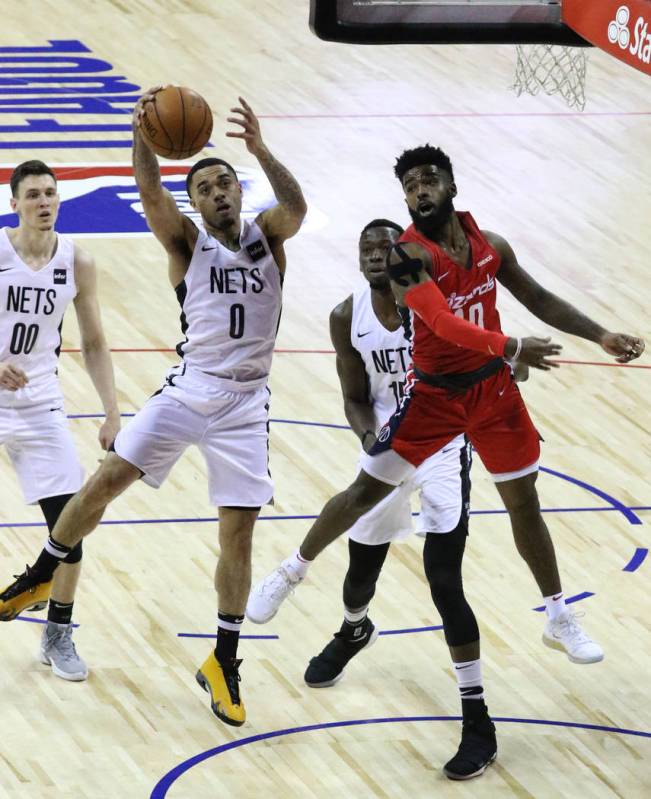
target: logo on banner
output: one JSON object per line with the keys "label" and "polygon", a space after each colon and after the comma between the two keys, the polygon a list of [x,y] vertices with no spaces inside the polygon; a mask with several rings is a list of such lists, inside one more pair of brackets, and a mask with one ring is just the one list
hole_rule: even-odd
{"label": "logo on banner", "polygon": [[[58,190],[61,202],[56,228],[59,233],[72,236],[97,237],[126,237],[147,235],[149,232],[131,164],[51,165],[57,176]],[[261,169],[235,167],[240,182],[243,188],[242,215],[243,219],[252,219],[277,203],[272,189]],[[200,226],[201,215],[192,208],[185,187],[185,181],[192,163],[160,164],[162,183],[170,191],[180,211]],[[0,166],[0,226],[16,226],[18,217],[9,210],[11,193],[8,183],[14,166]],[[323,213],[312,207],[303,228],[313,230],[323,227],[328,220]]]}
{"label": "logo on banner", "polygon": [[630,16],[629,10],[627,6],[620,6],[615,15],[615,19],[610,22],[608,28],[608,38],[611,44],[617,43],[621,49],[626,49],[630,41],[630,33],[628,28],[628,24]]}
{"label": "logo on banner", "polygon": [[[54,165],[61,202],[56,228],[63,235],[81,236],[128,237],[148,234],[149,230],[131,166],[124,164],[104,164],[100,165]],[[271,187],[261,171],[249,168],[235,167],[243,189],[242,218],[251,219],[276,203]],[[172,165],[161,165],[162,183],[172,194],[180,211],[197,223],[201,223],[201,217],[192,207],[185,189],[185,179],[192,164]],[[7,213],[0,213],[0,227],[17,225],[17,216],[9,211],[10,188],[7,184],[12,171],[12,167],[0,167],[0,205],[0,209],[7,208]]]}
{"label": "logo on banner", "polygon": [[649,23],[642,16],[638,17],[633,27],[632,38],[629,25],[630,19],[630,11],[628,6],[622,5],[616,11],[614,20],[609,23],[608,30],[608,39],[611,44],[617,44],[622,50],[626,50],[645,64],[649,64],[651,60],[651,35],[648,31]]}

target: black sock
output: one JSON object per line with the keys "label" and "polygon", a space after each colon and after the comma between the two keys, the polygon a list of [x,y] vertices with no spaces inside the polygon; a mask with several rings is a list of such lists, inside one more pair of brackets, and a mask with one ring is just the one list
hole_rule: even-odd
{"label": "black sock", "polygon": [[72,619],[73,602],[67,603],[60,603],[50,598],[48,609],[48,613],[47,617],[48,621],[59,624],[70,624]]}
{"label": "black sock", "polygon": [[236,658],[238,644],[241,626],[244,620],[244,616],[237,616],[218,611],[218,624],[217,643],[214,651],[216,659],[224,666],[232,665]]}
{"label": "black sock", "polygon": [[39,579],[40,582],[47,582],[51,580],[57,567],[65,558],[70,553],[71,548],[58,543],[49,535],[45,548],[41,552],[31,570],[32,574]]}
{"label": "black sock", "polygon": [[481,699],[461,699],[463,721],[478,720],[487,716],[487,708],[483,698]]}

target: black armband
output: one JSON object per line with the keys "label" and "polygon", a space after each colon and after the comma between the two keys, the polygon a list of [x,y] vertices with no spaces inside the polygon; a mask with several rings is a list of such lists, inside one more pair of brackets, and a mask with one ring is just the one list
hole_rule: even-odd
{"label": "black armband", "polygon": [[[386,269],[391,280],[402,286],[408,286],[409,282],[402,279],[405,275],[409,275],[415,282],[419,282],[419,276],[424,269],[424,265],[422,259],[409,257],[399,242],[389,249],[386,259]],[[400,264],[390,264],[390,258],[393,252],[397,253],[401,260]]]}

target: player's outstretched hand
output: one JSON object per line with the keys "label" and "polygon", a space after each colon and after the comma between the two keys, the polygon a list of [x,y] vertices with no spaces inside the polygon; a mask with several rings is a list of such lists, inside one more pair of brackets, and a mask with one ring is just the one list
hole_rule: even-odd
{"label": "player's outstretched hand", "polygon": [[535,337],[526,337],[522,339],[520,352],[517,355],[518,362],[538,369],[547,371],[553,368],[558,368],[559,364],[549,360],[551,357],[559,355],[562,349],[561,345],[552,342],[550,337],[543,338]]}
{"label": "player's outstretched hand", "polygon": [[612,333],[608,332],[602,338],[600,343],[605,352],[615,357],[617,363],[626,363],[639,357],[645,351],[645,343],[643,339],[620,333]]}
{"label": "player's outstretched hand", "polygon": [[24,387],[28,382],[28,378],[25,372],[21,369],[9,363],[0,363],[0,387],[11,391],[15,391]]}
{"label": "player's outstretched hand", "polygon": [[247,148],[255,156],[265,148],[261,134],[259,120],[244,98],[239,97],[240,107],[235,107],[230,109],[232,113],[240,115],[236,117],[228,117],[227,121],[240,126],[243,130],[230,131],[226,133],[227,137],[239,138],[244,140]]}

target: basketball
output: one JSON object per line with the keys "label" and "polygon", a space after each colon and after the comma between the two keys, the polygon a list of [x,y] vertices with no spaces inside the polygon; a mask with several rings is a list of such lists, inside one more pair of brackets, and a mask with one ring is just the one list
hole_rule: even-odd
{"label": "basketball", "polygon": [[206,145],[212,132],[213,122],[211,110],[203,97],[191,89],[185,87],[169,86],[156,93],[153,101],[145,104],[140,127],[141,133],[152,150],[160,156],[171,159],[186,159],[196,154]]}

